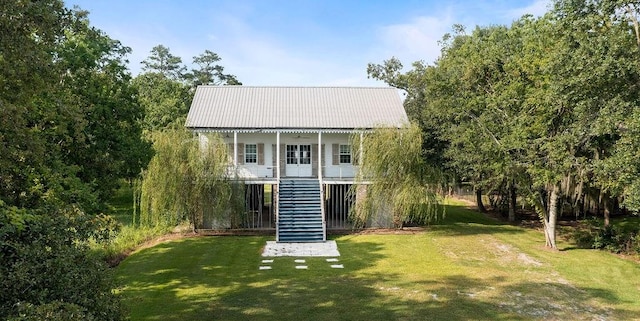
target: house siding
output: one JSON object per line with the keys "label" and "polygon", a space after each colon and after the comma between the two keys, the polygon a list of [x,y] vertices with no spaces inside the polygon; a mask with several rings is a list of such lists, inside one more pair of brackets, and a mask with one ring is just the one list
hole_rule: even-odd
{"label": "house siding", "polygon": [[[276,163],[277,158],[276,133],[237,133],[237,171],[240,178],[250,180],[263,179],[270,180],[275,178],[277,168]],[[323,178],[328,179],[353,180],[358,168],[352,164],[340,164],[335,149],[341,144],[349,144],[350,134],[323,134],[321,138],[321,159]],[[287,177],[286,166],[286,145],[311,145],[311,177],[317,177],[318,169],[318,133],[290,134],[283,133],[280,137],[281,147],[280,145],[281,177]],[[245,163],[244,153],[246,144],[257,144],[258,163]],[[233,164],[234,142],[233,135],[223,135],[223,141],[228,147],[230,154],[230,164]],[[200,133],[200,140],[202,144],[208,143],[210,133]]]}

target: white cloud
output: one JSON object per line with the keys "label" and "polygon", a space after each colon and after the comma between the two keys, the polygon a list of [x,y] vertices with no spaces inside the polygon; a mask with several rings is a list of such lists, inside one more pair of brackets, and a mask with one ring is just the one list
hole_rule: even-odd
{"label": "white cloud", "polygon": [[507,17],[511,19],[517,19],[521,17],[526,14],[530,14],[535,17],[544,15],[550,8],[551,2],[550,0],[536,0],[528,6],[522,8],[518,8],[512,9],[507,11]]}
{"label": "white cloud", "polygon": [[325,52],[314,52],[294,40],[286,42],[277,35],[258,30],[243,20],[236,17],[226,16],[224,20],[225,30],[216,34],[216,38],[210,37],[209,40],[216,48],[220,48],[219,54],[222,58],[222,64],[225,68],[225,72],[235,74],[244,85],[266,85],[275,86],[298,85],[307,86],[311,85],[326,86],[369,86],[374,85],[372,80],[366,79],[366,62],[354,66],[353,59],[336,59]]}
{"label": "white cloud", "polygon": [[432,63],[440,55],[440,46],[437,44],[444,34],[450,31],[454,21],[448,13],[442,16],[423,16],[414,18],[410,22],[385,26],[381,28],[379,33],[383,48],[380,50],[386,54],[385,59],[395,56],[401,60],[405,66],[409,66],[413,62],[421,60],[427,63]]}

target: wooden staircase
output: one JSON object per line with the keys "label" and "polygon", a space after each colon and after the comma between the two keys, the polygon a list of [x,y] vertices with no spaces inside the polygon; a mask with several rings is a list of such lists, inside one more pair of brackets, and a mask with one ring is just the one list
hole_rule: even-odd
{"label": "wooden staircase", "polygon": [[315,179],[281,179],[279,184],[278,205],[277,242],[322,242],[326,240],[321,204],[322,200],[319,181]]}

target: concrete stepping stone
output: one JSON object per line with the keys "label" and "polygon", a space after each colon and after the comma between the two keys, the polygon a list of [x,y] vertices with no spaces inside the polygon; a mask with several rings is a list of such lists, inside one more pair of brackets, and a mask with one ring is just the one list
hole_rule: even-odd
{"label": "concrete stepping stone", "polygon": [[297,259],[293,262],[298,263],[304,263],[307,261],[303,259]]}
{"label": "concrete stepping stone", "polygon": [[295,268],[298,269],[308,269],[308,266],[304,265],[296,265]]}
{"label": "concrete stepping stone", "polygon": [[331,268],[339,269],[343,269],[344,268],[343,264],[334,264],[336,265],[331,265]]}
{"label": "concrete stepping stone", "polygon": [[275,261],[272,259],[268,260],[264,259],[266,260],[262,260],[262,263],[272,263]]}
{"label": "concrete stepping stone", "polygon": [[259,270],[270,270],[273,268],[270,266],[261,266],[260,265]]}
{"label": "concrete stepping stone", "polygon": [[325,262],[337,262],[340,260],[336,258],[330,258],[325,260],[327,261]]}

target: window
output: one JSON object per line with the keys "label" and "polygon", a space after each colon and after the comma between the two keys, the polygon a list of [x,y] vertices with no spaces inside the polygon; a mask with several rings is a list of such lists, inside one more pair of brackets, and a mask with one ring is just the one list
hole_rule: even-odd
{"label": "window", "polygon": [[340,145],[339,148],[339,158],[340,164],[350,164],[351,162],[351,146],[349,145]]}
{"label": "window", "polygon": [[300,164],[311,164],[311,145],[300,145],[300,154],[299,161],[300,159]]}
{"label": "window", "polygon": [[298,164],[297,150],[298,146],[299,145],[286,145],[286,164]]}
{"label": "window", "polygon": [[246,144],[245,147],[245,163],[249,164],[252,163],[254,164],[257,163],[257,145],[255,144]]}

